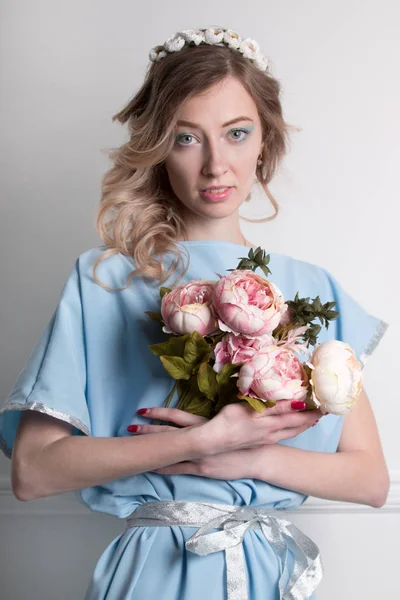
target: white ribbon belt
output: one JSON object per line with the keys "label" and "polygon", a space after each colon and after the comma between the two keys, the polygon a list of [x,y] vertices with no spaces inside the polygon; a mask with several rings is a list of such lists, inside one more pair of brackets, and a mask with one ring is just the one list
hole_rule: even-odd
{"label": "white ribbon belt", "polygon": [[[186,549],[198,555],[202,555],[225,550],[227,571],[227,592],[228,600],[248,600],[245,563],[242,541],[247,530],[252,529],[260,529],[278,556],[280,565],[279,591],[281,600],[308,600],[321,581],[323,574],[323,567],[318,547],[315,543],[290,522],[274,515],[271,509],[246,506],[241,507],[222,504],[178,501],[158,501],[141,504],[127,519],[127,528],[138,526],[187,526],[200,528],[185,543]],[[283,582],[288,574],[288,552],[290,548],[294,556],[294,565],[291,577],[283,590]],[[207,533],[210,529],[224,528],[222,531]]]}

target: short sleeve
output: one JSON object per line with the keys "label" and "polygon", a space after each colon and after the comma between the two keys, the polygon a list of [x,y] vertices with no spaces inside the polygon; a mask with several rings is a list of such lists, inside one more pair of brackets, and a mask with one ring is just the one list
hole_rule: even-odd
{"label": "short sleeve", "polygon": [[[375,350],[390,325],[380,318],[372,315],[344,289],[335,277],[324,269],[327,283],[327,292],[325,300],[321,296],[321,301],[336,301],[336,306],[332,309],[340,312],[339,317],[329,323],[329,329],[330,334],[326,339],[337,339],[347,343],[354,349],[358,359],[364,367],[367,360]],[[322,335],[317,339],[322,342]]]}
{"label": "short sleeve", "polygon": [[90,435],[90,424],[88,408],[86,400],[86,361],[84,323],[80,289],[79,260],[78,259],[62,291],[58,305],[22,370],[4,405],[0,410],[0,447],[7,457],[11,457],[15,437],[22,411],[32,410],[44,413],[74,425],[74,435]]}

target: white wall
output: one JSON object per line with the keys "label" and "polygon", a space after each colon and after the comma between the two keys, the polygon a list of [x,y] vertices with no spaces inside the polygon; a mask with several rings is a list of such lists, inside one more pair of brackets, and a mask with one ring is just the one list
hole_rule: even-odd
{"label": "white wall", "polygon": [[[100,179],[108,164],[100,149],[119,145],[127,134],[110,119],[134,93],[144,76],[149,49],[179,29],[223,25],[259,42],[283,88],[283,103],[286,119],[303,130],[293,136],[292,148],[271,187],[282,209],[278,219],[264,225],[243,224],[245,236],[269,250],[292,255],[325,266],[368,311],[390,323],[390,328],[365,369],[365,383],[376,417],[394,483],[387,506],[377,511],[311,499],[293,518],[319,545],[323,555],[326,575],[319,589],[318,600],[368,600],[399,596],[395,541],[400,532],[399,511],[400,470],[397,431],[400,414],[397,379],[397,279],[399,250],[398,161],[400,146],[399,20],[400,8],[396,0],[375,1],[338,0],[334,3],[303,0],[240,2],[236,0],[203,1],[197,5],[177,0],[139,4],[130,0],[98,1],[3,0],[0,7],[0,170],[0,243],[1,269],[0,404],[4,400],[54,308],[67,274],[79,253],[100,243],[94,227],[94,213],[100,197]],[[19,504],[9,492],[9,461],[0,456],[1,600],[81,598],[97,559],[110,540],[121,531],[121,523],[111,517],[89,513],[67,496]],[[258,217],[263,211],[255,200],[242,214]],[[310,235],[307,239],[298,226],[306,215]]]}

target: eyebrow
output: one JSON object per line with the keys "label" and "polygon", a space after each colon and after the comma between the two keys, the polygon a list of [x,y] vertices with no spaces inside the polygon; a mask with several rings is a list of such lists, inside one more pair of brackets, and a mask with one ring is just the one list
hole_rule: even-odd
{"label": "eyebrow", "polygon": [[[240,116],[227,122],[223,124],[222,123],[222,127],[225,127],[238,122],[241,121],[248,121],[255,122],[251,118],[244,116]],[[179,120],[177,123],[178,127],[180,125],[197,128],[200,129],[200,125],[189,121],[183,120]]]}

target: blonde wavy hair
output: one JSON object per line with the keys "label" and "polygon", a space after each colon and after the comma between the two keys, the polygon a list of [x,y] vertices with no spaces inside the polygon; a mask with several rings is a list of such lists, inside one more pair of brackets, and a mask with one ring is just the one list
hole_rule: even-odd
{"label": "blonde wavy hair", "polygon": [[[113,291],[125,290],[135,275],[164,283],[173,273],[184,270],[176,282],[182,279],[189,265],[188,252],[185,260],[176,240],[187,238],[185,225],[179,211],[180,202],[172,190],[163,162],[174,145],[178,112],[183,103],[229,76],[239,80],[255,102],[262,125],[264,146],[261,156],[262,163],[257,166],[256,176],[275,210],[272,216],[261,219],[244,219],[253,222],[266,222],[278,215],[278,204],[267,187],[288,148],[290,125],[284,121],[280,99],[281,83],[267,71],[263,72],[241,54],[224,46],[200,44],[199,46],[186,46],[181,50],[149,65],[143,85],[126,106],[111,118],[129,126],[130,139],[119,147],[107,151],[114,165],[105,174],[102,181],[102,195],[96,219],[97,230],[106,248],[94,263],[94,280],[104,288]],[[132,257],[136,268],[128,275],[125,288],[110,288],[98,279],[96,271],[100,261],[119,253]],[[165,268],[164,255],[169,252],[174,257],[168,269]]]}

